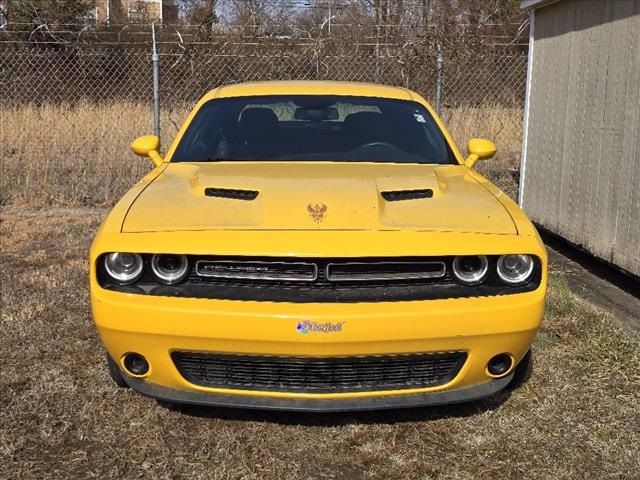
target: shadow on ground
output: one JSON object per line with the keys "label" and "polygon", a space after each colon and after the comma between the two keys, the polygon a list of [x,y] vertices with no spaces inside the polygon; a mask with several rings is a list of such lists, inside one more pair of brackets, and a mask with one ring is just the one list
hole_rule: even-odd
{"label": "shadow on ground", "polygon": [[331,412],[327,413],[284,411],[252,410],[168,404],[158,401],[161,406],[188,416],[203,418],[215,418],[224,420],[265,422],[284,425],[330,427],[335,426],[342,426],[352,424],[381,425],[385,424],[389,425],[407,422],[428,421],[455,418],[462,418],[484,413],[498,409],[510,396],[510,392],[505,391],[483,400],[469,403],[443,406],[357,412]]}

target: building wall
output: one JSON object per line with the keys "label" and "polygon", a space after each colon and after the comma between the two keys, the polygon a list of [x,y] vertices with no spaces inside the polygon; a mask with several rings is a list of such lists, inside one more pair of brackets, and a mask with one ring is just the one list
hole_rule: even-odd
{"label": "building wall", "polygon": [[640,53],[640,0],[610,0],[595,2],[584,2],[580,0],[562,0],[535,10],[527,120],[522,168],[523,174],[521,198],[522,205],[535,222],[604,259],[636,275],[640,275]]}
{"label": "building wall", "polygon": [[97,23],[107,23],[108,7],[108,0],[96,0],[95,5],[96,3],[96,19]]}
{"label": "building wall", "polygon": [[143,23],[149,22],[178,23],[178,4],[177,0],[96,0],[97,14],[98,23],[125,23],[129,21],[129,12],[138,10],[143,13]]}

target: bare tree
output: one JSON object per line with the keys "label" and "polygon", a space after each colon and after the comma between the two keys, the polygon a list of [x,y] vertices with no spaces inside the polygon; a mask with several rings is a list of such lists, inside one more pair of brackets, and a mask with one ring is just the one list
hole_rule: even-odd
{"label": "bare tree", "polygon": [[241,27],[242,33],[246,35],[281,35],[289,33],[287,27],[291,22],[294,15],[293,4],[284,2],[275,2],[268,0],[231,0],[229,3],[229,19],[232,24]]}
{"label": "bare tree", "polygon": [[188,24],[206,26],[211,26],[219,21],[216,11],[218,0],[183,0],[181,5],[184,21]]}
{"label": "bare tree", "polygon": [[17,22],[32,23],[36,25],[48,24],[53,25],[74,24],[83,23],[86,16],[91,8],[95,6],[94,2],[89,0],[5,0],[6,12],[11,21]]}

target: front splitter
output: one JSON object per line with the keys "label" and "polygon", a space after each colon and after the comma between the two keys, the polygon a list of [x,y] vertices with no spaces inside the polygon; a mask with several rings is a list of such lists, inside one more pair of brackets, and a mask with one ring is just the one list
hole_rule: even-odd
{"label": "front splitter", "polygon": [[173,403],[232,408],[287,411],[328,412],[363,411],[434,406],[469,402],[479,400],[490,396],[505,388],[511,381],[513,377],[513,372],[508,376],[475,386],[459,389],[418,394],[377,396],[340,399],[320,399],[280,398],[260,396],[233,395],[196,391],[190,391],[171,389],[147,382],[138,378],[124,375],[125,380],[130,387],[140,393],[162,401]]}

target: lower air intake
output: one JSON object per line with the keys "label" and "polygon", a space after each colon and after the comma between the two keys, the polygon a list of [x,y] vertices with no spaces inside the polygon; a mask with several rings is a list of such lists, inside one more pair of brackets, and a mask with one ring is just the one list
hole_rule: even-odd
{"label": "lower air intake", "polygon": [[354,357],[321,358],[227,355],[185,352],[173,352],[172,357],[178,370],[186,380],[196,385],[215,388],[308,393],[323,393],[394,390],[431,387],[446,384],[456,376],[467,357],[466,353],[460,352]]}

